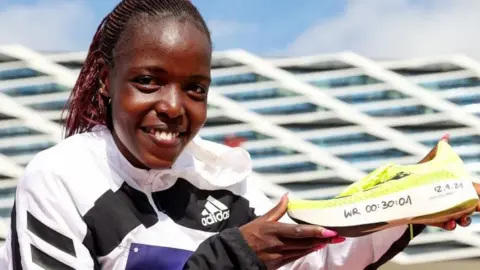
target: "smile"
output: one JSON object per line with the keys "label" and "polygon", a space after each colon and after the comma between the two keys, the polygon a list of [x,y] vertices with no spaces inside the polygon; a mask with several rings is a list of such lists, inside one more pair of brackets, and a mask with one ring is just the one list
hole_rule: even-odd
{"label": "smile", "polygon": [[163,129],[148,127],[143,127],[142,130],[157,146],[162,147],[172,147],[177,145],[180,141],[180,139],[183,135],[183,133],[179,132],[174,132]]}

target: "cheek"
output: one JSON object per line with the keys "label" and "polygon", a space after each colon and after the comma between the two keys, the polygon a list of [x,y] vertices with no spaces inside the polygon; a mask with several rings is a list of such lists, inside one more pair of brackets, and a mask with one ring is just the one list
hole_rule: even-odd
{"label": "cheek", "polygon": [[125,135],[129,134],[133,134],[135,131],[134,127],[138,124],[142,114],[144,105],[145,103],[141,95],[136,91],[127,86],[117,90],[115,93],[112,104],[113,106],[113,119],[117,133],[121,133],[120,136],[125,138]]}
{"label": "cheek", "polygon": [[205,124],[207,116],[207,104],[205,100],[205,102],[191,101],[193,103],[188,105],[189,109],[189,111],[188,109],[189,114],[191,129],[192,132],[196,134],[203,125]]}

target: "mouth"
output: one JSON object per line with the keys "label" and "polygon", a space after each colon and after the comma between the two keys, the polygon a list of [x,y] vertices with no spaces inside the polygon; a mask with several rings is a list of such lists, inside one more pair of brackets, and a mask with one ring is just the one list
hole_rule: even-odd
{"label": "mouth", "polygon": [[141,129],[157,146],[162,147],[173,147],[179,144],[186,134],[186,132],[174,131],[169,130],[164,128],[150,127],[142,127]]}

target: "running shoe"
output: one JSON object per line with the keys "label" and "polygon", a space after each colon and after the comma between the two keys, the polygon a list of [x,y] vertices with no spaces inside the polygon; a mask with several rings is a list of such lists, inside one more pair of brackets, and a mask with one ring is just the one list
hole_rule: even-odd
{"label": "running shoe", "polygon": [[440,223],[466,215],[471,214],[475,209],[479,199],[473,184],[471,175],[467,171],[462,161],[447,142],[441,140],[433,152],[434,156],[430,161],[419,164],[402,166],[393,164],[388,164],[373,171],[363,179],[353,184],[335,198],[328,200],[293,200],[289,202],[287,214],[297,223],[314,224],[336,231],[341,235],[347,237],[357,237],[399,225]]}

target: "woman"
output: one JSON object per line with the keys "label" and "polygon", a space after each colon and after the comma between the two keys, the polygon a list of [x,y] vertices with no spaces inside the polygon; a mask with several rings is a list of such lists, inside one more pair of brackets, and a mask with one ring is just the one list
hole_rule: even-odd
{"label": "woman", "polygon": [[[286,196],[270,211],[270,201],[256,188],[250,176],[251,162],[248,154],[239,148],[231,148],[202,140],[196,135],[206,120],[212,46],[208,29],[202,17],[191,3],[185,0],[123,0],[103,21],[96,33],[87,58],[71,96],[66,124],[67,138],[56,146],[40,153],[31,161],[18,185],[15,205],[12,214],[12,227],[5,246],[1,269],[152,269],[274,269],[279,267],[307,269],[376,269],[404,248],[410,239],[407,227],[395,228],[360,238],[346,240],[335,233],[320,227],[277,222],[285,215],[287,200]],[[453,220],[443,227],[452,229],[456,224]],[[423,228],[417,226],[414,231],[417,235]],[[468,225],[468,217],[459,224]]]}

